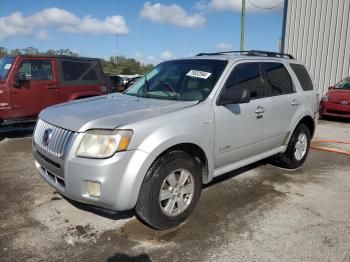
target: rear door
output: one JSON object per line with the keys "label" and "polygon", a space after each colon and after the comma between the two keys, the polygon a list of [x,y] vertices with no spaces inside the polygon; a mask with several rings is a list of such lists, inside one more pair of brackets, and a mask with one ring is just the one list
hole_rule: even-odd
{"label": "rear door", "polygon": [[251,101],[248,103],[214,106],[215,118],[215,153],[216,159],[215,168],[222,167],[244,159],[267,151],[266,140],[269,134],[269,99],[265,97],[263,80],[259,63],[255,62],[240,62],[234,66],[223,88],[247,88],[250,93]]}
{"label": "rear door", "polygon": [[270,148],[274,148],[281,146],[290,127],[293,118],[301,105],[301,95],[296,91],[296,87],[294,86],[290,75],[284,64],[277,62],[266,62],[262,63],[264,74],[265,83],[267,91],[267,95],[270,99],[270,115],[271,119],[270,123],[271,125],[268,142]]}
{"label": "rear door", "polygon": [[55,65],[52,58],[21,58],[16,73],[15,78],[21,76],[28,81],[19,82],[19,85],[11,85],[11,96],[12,108],[13,108],[15,117],[30,117],[38,115],[40,111],[49,106],[58,103],[58,87],[55,75]]}

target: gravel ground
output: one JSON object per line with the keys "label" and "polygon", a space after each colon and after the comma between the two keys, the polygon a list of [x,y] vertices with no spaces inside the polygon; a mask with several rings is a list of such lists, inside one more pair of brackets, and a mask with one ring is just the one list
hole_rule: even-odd
{"label": "gravel ground", "polygon": [[[269,165],[263,161],[240,170],[226,174],[204,189],[199,204],[186,224],[173,230],[161,232],[150,229],[134,218],[133,211],[112,215],[102,214],[85,206],[65,200],[43,181],[36,173],[31,152],[31,138],[16,133],[17,136],[0,140],[0,157],[1,161],[0,178],[0,215],[0,257],[2,261],[24,260],[37,261],[41,260],[108,261],[339,261],[350,262],[350,157],[346,155],[312,150],[304,166],[297,171],[288,171]],[[349,139],[350,126],[348,122],[321,121],[315,139]]]}

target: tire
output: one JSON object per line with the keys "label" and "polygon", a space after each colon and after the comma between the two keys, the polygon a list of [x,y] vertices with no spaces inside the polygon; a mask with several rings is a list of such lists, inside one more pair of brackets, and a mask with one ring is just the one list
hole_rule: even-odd
{"label": "tire", "polygon": [[[292,135],[288,144],[287,149],[283,154],[279,154],[277,157],[277,164],[282,167],[284,168],[291,169],[296,169],[302,166],[306,159],[309,151],[311,138],[310,131],[306,125],[304,124],[299,124],[295,129]],[[304,135],[306,140],[304,145],[301,145],[300,140],[298,145],[298,139]],[[296,148],[298,147],[300,148],[304,146],[305,152],[304,152],[299,155],[295,152],[299,149]]]}
{"label": "tire", "polygon": [[[162,230],[170,229],[179,225],[187,219],[194,209],[196,204],[199,200],[202,188],[202,180],[199,165],[192,156],[182,151],[174,150],[158,158],[152,165],[146,175],[141,188],[135,210],[138,218],[143,222],[155,229]],[[187,174],[187,178],[183,184],[179,177],[185,178]],[[161,198],[160,193],[162,189],[164,200],[160,201]],[[176,184],[174,178],[178,179]],[[185,193],[190,191],[193,193]]]}

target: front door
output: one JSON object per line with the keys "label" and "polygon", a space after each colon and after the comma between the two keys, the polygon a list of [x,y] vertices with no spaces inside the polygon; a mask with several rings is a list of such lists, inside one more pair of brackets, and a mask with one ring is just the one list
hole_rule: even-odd
{"label": "front door", "polygon": [[268,149],[265,141],[268,137],[269,127],[269,101],[264,94],[264,84],[259,63],[251,62],[242,62],[235,65],[226,82],[224,88],[245,88],[249,90],[251,99],[250,103],[238,104],[232,104],[224,106],[214,106],[215,118],[215,154],[216,158],[215,165],[215,169],[224,166],[264,152]]}
{"label": "front door", "polygon": [[52,59],[44,58],[22,58],[18,67],[15,78],[23,80],[15,82],[11,87],[11,101],[14,114],[14,117],[35,117],[40,111],[49,106],[58,103],[58,87],[54,72],[54,64]]}

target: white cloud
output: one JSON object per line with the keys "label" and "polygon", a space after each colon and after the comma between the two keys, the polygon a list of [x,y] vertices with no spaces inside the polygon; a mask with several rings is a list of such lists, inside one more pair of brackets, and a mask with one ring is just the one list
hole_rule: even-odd
{"label": "white cloud", "polygon": [[70,12],[59,8],[48,8],[29,16],[25,16],[20,12],[16,12],[4,17],[0,17],[0,42],[8,38],[18,36],[34,36],[40,39],[48,38],[48,34],[45,28],[54,28],[60,31],[75,33],[92,34],[128,34],[128,28],[123,17],[118,15],[106,17],[103,21],[90,16],[86,16],[81,18]]}
{"label": "white cloud", "polygon": [[140,17],[146,19],[150,20],[157,23],[163,23],[170,24],[175,26],[188,27],[192,28],[196,27],[200,27],[206,24],[206,19],[200,14],[196,13],[189,15],[181,6],[174,4],[167,5],[163,5],[159,3],[151,4],[150,2],[146,2],[140,12]]}
{"label": "white cloud", "polygon": [[[246,10],[249,11],[255,12],[273,10],[277,10],[283,7],[283,0],[252,0],[246,2]],[[225,11],[227,10],[232,11],[236,11],[240,12],[242,7],[242,1],[240,0],[211,0],[208,5],[210,9],[211,8],[215,10],[221,11]],[[277,7],[272,9],[269,9],[273,7]]]}
{"label": "white cloud", "polygon": [[207,9],[208,5],[207,1],[203,0],[196,2],[194,6],[194,9],[200,11],[205,11]]}
{"label": "white cloud", "polygon": [[160,54],[160,60],[169,60],[173,58],[174,58],[173,54],[169,51],[165,51],[161,53]]}
{"label": "white cloud", "polygon": [[122,16],[116,16],[108,17],[102,21],[97,19],[90,16],[86,16],[76,25],[68,25],[60,28],[61,31],[68,32],[76,33],[97,34],[128,34],[128,28]]}
{"label": "white cloud", "polygon": [[35,35],[35,39],[36,38],[39,40],[43,40],[45,41],[52,40],[52,39],[49,35],[47,31],[48,30],[43,29],[38,31],[37,31]]}
{"label": "white cloud", "polygon": [[174,59],[176,57],[169,51],[162,51],[158,56],[150,55],[145,55],[141,53],[137,52],[134,56],[134,58],[144,64],[151,64],[155,65],[161,62],[168,60]]}
{"label": "white cloud", "polygon": [[220,43],[216,46],[216,49],[219,51],[227,51],[232,50],[232,46],[231,44],[223,43],[224,42]]}
{"label": "white cloud", "polygon": [[28,17],[27,19],[34,24],[38,26],[54,25],[55,26],[76,25],[78,25],[80,21],[80,18],[66,10],[53,7],[55,8],[42,9],[44,10],[40,11],[33,15]]}
{"label": "white cloud", "polygon": [[31,26],[27,23],[25,18],[20,12],[16,12],[4,17],[0,17],[0,41],[1,41],[9,37],[16,36],[28,36],[32,34],[32,30]]}

